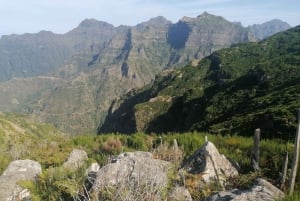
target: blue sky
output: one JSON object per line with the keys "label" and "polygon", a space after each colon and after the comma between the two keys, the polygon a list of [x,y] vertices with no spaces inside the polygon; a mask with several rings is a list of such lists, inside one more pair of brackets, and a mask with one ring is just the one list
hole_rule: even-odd
{"label": "blue sky", "polygon": [[121,25],[135,25],[141,22],[146,21],[153,17],[159,16],[163,16],[175,23],[184,16],[195,17],[206,11],[212,14],[222,16],[231,21],[240,21],[244,26],[261,23],[276,18],[287,22],[293,26],[300,25],[300,0],[0,0],[0,35],[16,33],[16,34],[29,33],[35,33],[41,30],[48,30],[57,33],[64,33],[74,28],[83,20],[87,18],[92,18],[110,23],[116,26]]}

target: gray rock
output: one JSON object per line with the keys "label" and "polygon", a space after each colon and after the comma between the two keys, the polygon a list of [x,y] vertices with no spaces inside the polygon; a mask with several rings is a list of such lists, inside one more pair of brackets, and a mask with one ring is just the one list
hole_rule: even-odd
{"label": "gray rock", "polygon": [[280,190],[265,180],[263,179],[257,179],[256,183],[253,186],[253,187],[247,190],[239,190],[235,189],[235,190],[219,192],[205,199],[205,201],[275,201],[280,200],[284,197],[284,193]]}
{"label": "gray rock", "polygon": [[183,166],[183,167],[188,173],[195,174],[202,174],[202,178],[204,182],[208,183],[212,181],[216,181],[216,179],[220,180],[221,184],[225,182],[228,177],[236,176],[238,175],[238,171],[237,170],[225,156],[220,154],[214,144],[208,141],[208,142],[194,153],[186,162]]}
{"label": "gray rock", "polygon": [[7,168],[0,177],[0,200],[2,201],[27,200],[30,198],[30,194],[28,190],[22,188],[17,184],[19,181],[26,180],[33,180],[37,177],[36,176],[40,174],[42,170],[41,165],[37,162],[30,160],[18,160],[11,162]]}
{"label": "gray rock", "polygon": [[87,174],[95,172],[98,172],[100,169],[100,167],[98,163],[95,162],[91,164],[87,170]]}
{"label": "gray rock", "polygon": [[88,191],[90,190],[95,182],[97,175],[97,173],[100,169],[100,167],[98,163],[92,163],[89,167],[86,172],[86,178],[85,185]]}
{"label": "gray rock", "polygon": [[88,158],[87,153],[83,150],[74,149],[70,154],[70,155],[67,160],[62,166],[64,168],[72,170],[76,170],[81,167]]}
{"label": "gray rock", "polygon": [[168,182],[167,173],[171,165],[171,163],[153,158],[151,153],[137,151],[139,152],[125,153],[121,154],[110,163],[105,166],[98,171],[96,179],[92,189],[93,193],[97,196],[101,196],[101,191],[106,190],[106,191],[113,188],[112,192],[113,196],[122,196],[120,197],[114,197],[110,199],[134,200],[141,200],[147,198],[155,200],[161,200],[161,194],[165,189]]}

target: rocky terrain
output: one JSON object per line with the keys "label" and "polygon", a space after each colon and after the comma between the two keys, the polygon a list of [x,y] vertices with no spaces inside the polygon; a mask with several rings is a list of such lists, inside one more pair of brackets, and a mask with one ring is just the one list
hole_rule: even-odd
{"label": "rocky terrain", "polygon": [[[95,201],[102,200],[176,200],[180,201],[203,200],[211,201],[232,200],[252,200],[273,201],[283,199],[284,193],[278,189],[283,153],[292,153],[292,146],[289,141],[294,134],[296,118],[294,112],[299,106],[299,26],[286,31],[286,24],[276,21],[247,28],[206,12],[195,18],[184,17],[178,23],[173,23],[160,16],[134,26],[117,26],[91,19],[85,20],[76,28],[65,34],[57,34],[43,31],[33,34],[3,36],[0,41],[0,201],[65,200]],[[253,170],[251,162],[252,139],[239,135],[248,135],[257,127],[261,127],[262,133],[260,167],[262,171]],[[121,132],[132,135],[111,134],[95,135],[95,131],[99,133]],[[261,41],[257,41],[279,31],[284,31]],[[281,182],[281,189],[286,190],[287,182]],[[211,133],[201,133],[196,131],[207,131]],[[222,133],[235,135],[214,135]],[[93,135],[73,135],[89,133]],[[156,135],[152,132],[168,134]],[[296,186],[295,198],[299,190]]]}
{"label": "rocky terrain", "polygon": [[[73,200],[124,200],[128,201],[137,200],[181,200],[189,201],[193,200],[188,190],[185,185],[185,175],[190,174],[198,178],[195,181],[199,191],[207,185],[214,184],[216,189],[222,190],[205,198],[208,201],[235,200],[247,200],[274,201],[285,196],[282,192],[264,179],[257,179],[251,188],[247,189],[227,189],[226,184],[232,177],[238,177],[238,172],[234,166],[228,161],[224,155],[220,155],[213,143],[207,142],[198,150],[178,169],[174,169],[174,164],[160,159],[156,159],[152,153],[139,151],[135,152],[125,152],[114,158],[107,164],[100,168],[98,164],[94,163],[88,168],[84,176],[86,179],[84,186],[79,187],[73,195]],[[36,162],[28,160],[19,160],[12,162],[0,177],[0,195],[1,200],[30,200],[31,196],[30,191],[20,185],[20,180],[36,180],[36,185],[43,185],[38,180],[41,173],[41,166]],[[73,150],[69,157],[59,170],[63,172],[69,171],[73,172],[81,168],[88,159],[87,154],[82,150]],[[171,173],[176,177],[171,179]],[[174,149],[179,149],[175,145]]]}
{"label": "rocky terrain", "polygon": [[46,122],[50,122],[62,130],[74,133],[95,132],[98,126],[102,124],[112,101],[116,98],[132,89],[140,88],[152,82],[157,74],[162,70],[185,65],[192,61],[196,64],[199,59],[209,55],[214,51],[241,42],[255,41],[256,37],[249,29],[235,23],[230,22],[223,18],[206,13],[194,18],[184,17],[178,22],[174,24],[162,17],[157,17],[134,26],[123,26],[115,27],[110,24],[92,19],[86,19],[76,28],[65,34],[56,34],[44,31],[34,34],[2,36],[0,43],[0,110],[4,112],[14,112],[31,114]]}

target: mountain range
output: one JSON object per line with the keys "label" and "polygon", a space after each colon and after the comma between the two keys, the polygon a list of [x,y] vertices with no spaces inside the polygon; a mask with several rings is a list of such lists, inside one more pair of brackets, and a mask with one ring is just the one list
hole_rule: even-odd
{"label": "mountain range", "polygon": [[[163,70],[176,68],[191,63],[195,66],[203,58],[210,55],[217,50],[231,46],[235,44],[258,40],[289,28],[288,26],[256,26],[246,28],[237,23],[233,23],[221,17],[212,15],[206,12],[195,18],[184,17],[175,24],[160,16],[134,26],[123,26],[115,27],[110,24],[92,19],[87,19],[80,23],[78,27],[65,34],[55,34],[51,32],[42,31],[36,34],[1,36],[0,44],[0,111],[30,114],[46,122],[50,122],[62,130],[73,133],[94,132],[102,126],[112,102],[125,93],[154,82],[156,76]],[[274,23],[285,24],[279,20]]]}
{"label": "mountain range", "polygon": [[297,117],[297,110],[300,106],[299,98],[300,84],[300,26],[298,26],[270,37],[259,42],[246,43],[234,45],[230,48],[226,48],[216,51],[207,57],[201,60],[197,66],[188,65],[183,68],[166,70],[159,74],[153,83],[140,90],[133,91],[116,100],[112,105],[104,124],[99,127],[99,133],[113,132],[130,133],[141,132],[154,133],[182,132],[195,130],[213,133],[227,134],[252,135],[255,128],[261,128],[263,138],[275,137],[287,139],[292,139],[296,129]]}

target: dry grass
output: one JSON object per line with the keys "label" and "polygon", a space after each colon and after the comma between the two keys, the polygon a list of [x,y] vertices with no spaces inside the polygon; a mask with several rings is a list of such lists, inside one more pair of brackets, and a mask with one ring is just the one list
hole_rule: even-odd
{"label": "dry grass", "polygon": [[183,156],[183,152],[181,148],[177,146],[177,140],[175,143],[175,140],[172,146],[170,146],[166,143],[161,143],[158,147],[153,150],[153,157],[157,159],[168,161],[178,165],[182,162]]}
{"label": "dry grass", "polygon": [[117,138],[109,137],[103,144],[101,148],[101,150],[105,152],[110,153],[120,152],[122,148],[122,143],[119,138]]}

